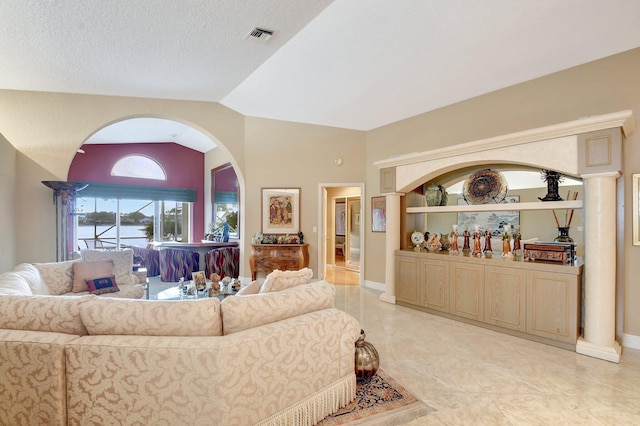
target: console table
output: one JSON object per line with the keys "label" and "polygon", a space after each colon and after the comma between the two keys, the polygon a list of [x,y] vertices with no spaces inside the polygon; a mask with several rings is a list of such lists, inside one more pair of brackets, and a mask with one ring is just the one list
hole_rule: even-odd
{"label": "console table", "polygon": [[256,280],[257,272],[263,272],[267,274],[275,270],[297,270],[308,267],[309,263],[308,243],[303,244],[252,244],[249,261],[251,270],[252,280]]}

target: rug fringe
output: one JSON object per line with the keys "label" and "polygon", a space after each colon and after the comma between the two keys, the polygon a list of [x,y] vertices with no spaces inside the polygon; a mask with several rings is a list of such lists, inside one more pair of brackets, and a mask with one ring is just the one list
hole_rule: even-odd
{"label": "rug fringe", "polygon": [[329,415],[334,413],[348,404],[356,397],[356,377],[354,373],[327,387],[286,409],[267,418],[258,423],[257,426],[291,426],[314,425]]}

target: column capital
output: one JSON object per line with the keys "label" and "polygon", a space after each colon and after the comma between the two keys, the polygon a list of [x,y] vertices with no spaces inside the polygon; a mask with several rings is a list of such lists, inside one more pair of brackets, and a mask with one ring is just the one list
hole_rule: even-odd
{"label": "column capital", "polygon": [[621,176],[620,172],[616,171],[611,171],[611,172],[589,173],[581,174],[580,177],[584,179],[601,178],[607,177],[611,177],[616,179]]}

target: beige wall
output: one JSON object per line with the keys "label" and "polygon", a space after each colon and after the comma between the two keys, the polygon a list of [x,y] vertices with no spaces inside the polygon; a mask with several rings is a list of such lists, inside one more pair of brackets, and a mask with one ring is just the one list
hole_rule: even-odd
{"label": "beige wall", "polygon": [[[398,154],[424,151],[436,148],[573,120],[583,116],[602,114],[629,109],[635,112],[636,122],[640,124],[640,85],[637,80],[640,73],[640,48],[462,102],[377,129],[367,133],[367,164]],[[640,311],[636,307],[640,301],[640,264],[637,260],[640,254],[640,247],[631,245],[631,174],[640,170],[640,131],[636,131],[626,141],[621,181],[623,197],[618,201],[620,211],[624,211],[624,217],[620,216],[619,235],[625,236],[619,259],[623,262],[622,273],[618,278],[619,311],[619,331],[640,337]],[[376,259],[384,258],[383,239],[380,234],[373,234],[371,238],[367,238],[367,256]],[[366,262],[365,276],[370,280],[382,282],[384,278],[384,262]],[[378,170],[369,166],[367,170],[367,187],[379,188]]]}
{"label": "beige wall", "polygon": [[3,224],[2,229],[2,236],[0,239],[0,272],[11,269],[16,263],[16,255],[15,251],[16,241],[16,233],[13,224],[15,221],[15,204],[14,199],[16,164],[16,149],[0,134],[0,223]]}
{"label": "beige wall", "polygon": [[[300,222],[301,230],[304,234],[304,242],[309,243],[310,267],[317,272],[318,244],[318,234],[313,232],[313,227],[319,227],[318,216],[319,183],[362,182],[367,165],[364,159],[364,133],[359,131],[301,124],[272,120],[246,117],[246,141],[247,159],[245,176],[247,184],[245,201],[247,214],[246,232],[244,240],[248,247],[252,234],[261,231],[260,213],[261,209],[261,188],[286,188],[297,187],[301,188],[301,211]],[[341,166],[336,166],[333,160],[340,156],[344,161]]]}

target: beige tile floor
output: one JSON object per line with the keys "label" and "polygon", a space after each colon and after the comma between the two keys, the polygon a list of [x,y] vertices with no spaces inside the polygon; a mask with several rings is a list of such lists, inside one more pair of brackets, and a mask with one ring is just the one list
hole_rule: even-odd
{"label": "beige tile floor", "polygon": [[337,285],[336,307],[344,310],[358,319],[370,342],[376,346],[381,358],[381,367],[418,398],[437,410],[424,417],[400,422],[409,425],[640,425],[640,351],[624,347],[620,365],[580,355],[574,352],[549,346],[379,301],[380,292],[351,285]]}

